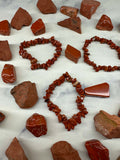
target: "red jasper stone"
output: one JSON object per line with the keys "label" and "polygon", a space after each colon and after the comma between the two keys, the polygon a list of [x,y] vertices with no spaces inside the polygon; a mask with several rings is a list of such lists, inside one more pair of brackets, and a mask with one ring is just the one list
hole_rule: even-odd
{"label": "red jasper stone", "polygon": [[72,18],[77,16],[78,10],[77,8],[67,6],[63,6],[60,8],[60,12]]}
{"label": "red jasper stone", "polygon": [[91,19],[91,17],[96,11],[100,4],[100,2],[93,0],[82,0],[80,9],[80,13],[84,16],[89,19]]}
{"label": "red jasper stone", "polygon": [[14,66],[10,64],[5,64],[3,69],[2,72],[1,77],[2,75],[2,80],[6,83],[14,83],[16,80],[16,74]]}
{"label": "red jasper stone", "polygon": [[102,30],[106,30],[111,31],[113,28],[113,26],[110,18],[106,15],[102,15],[96,26],[97,29]]}
{"label": "red jasper stone", "polygon": [[73,47],[69,45],[67,45],[67,47],[65,51],[65,56],[69,59],[76,63],[77,63],[79,59],[81,56],[81,55],[80,51]]}
{"label": "red jasper stone", "polygon": [[19,8],[15,14],[11,21],[11,26],[16,29],[19,30],[23,27],[21,26],[29,26],[31,24],[32,20],[32,18],[28,12],[22,8]]}
{"label": "red jasper stone", "polygon": [[34,35],[39,35],[45,33],[45,26],[42,20],[43,19],[38,19],[37,21],[32,24],[31,29]]}
{"label": "red jasper stone", "polygon": [[79,17],[75,17],[73,18],[69,18],[59,22],[57,24],[63,27],[68,28],[71,30],[72,30],[78,33],[81,33],[81,19]]}
{"label": "red jasper stone", "polygon": [[10,35],[10,25],[8,21],[6,20],[4,20],[0,22],[0,34],[5,35]]}
{"label": "red jasper stone", "polygon": [[52,0],[38,0],[37,5],[38,9],[44,14],[52,14],[57,12],[57,9],[55,5]]}
{"label": "red jasper stone", "polygon": [[88,154],[91,160],[109,160],[109,150],[104,146],[103,146],[101,142],[95,139],[91,139],[93,140],[86,141],[85,146],[87,148]]}
{"label": "red jasper stone", "polygon": [[8,41],[7,40],[5,41],[0,41],[0,60],[4,61],[8,61],[11,60],[12,56],[12,53],[11,53]]}
{"label": "red jasper stone", "polygon": [[29,117],[26,123],[26,127],[34,136],[39,137],[43,135],[47,134],[47,126],[46,121],[44,116],[40,115],[37,113],[33,114],[30,118]]}
{"label": "red jasper stone", "polygon": [[96,85],[86,88],[85,89],[85,94],[88,95],[94,96],[105,97],[109,97],[110,96],[109,93],[109,84],[107,83],[103,83],[101,84]]}
{"label": "red jasper stone", "polygon": [[1,122],[5,119],[5,115],[1,112],[0,113],[0,122]]}

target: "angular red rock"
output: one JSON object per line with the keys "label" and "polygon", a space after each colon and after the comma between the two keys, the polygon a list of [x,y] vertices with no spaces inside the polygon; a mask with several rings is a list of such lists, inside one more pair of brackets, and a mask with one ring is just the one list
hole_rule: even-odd
{"label": "angular red rock", "polygon": [[0,60],[4,61],[8,61],[11,60],[12,56],[12,53],[11,53],[8,41],[7,40],[5,41],[0,41]]}
{"label": "angular red rock", "polygon": [[5,115],[1,112],[0,113],[0,122],[1,122],[5,119]]}
{"label": "angular red rock", "polygon": [[14,16],[11,21],[11,26],[16,29],[19,30],[23,27],[21,26],[29,26],[31,24],[32,20],[32,18],[28,12],[22,8],[19,8],[16,12]]}
{"label": "angular red rock", "polygon": [[57,12],[57,9],[55,5],[52,0],[38,0],[37,5],[38,9],[44,14],[52,14]]}
{"label": "angular red rock", "polygon": [[80,9],[80,13],[84,16],[89,19],[91,19],[91,17],[96,11],[100,4],[100,2],[93,0],[82,0]]}
{"label": "angular red rock", "polygon": [[69,18],[59,22],[57,24],[63,27],[68,28],[71,30],[72,30],[78,33],[81,33],[81,21],[79,17],[75,17],[73,18]]}
{"label": "angular red rock", "polygon": [[77,151],[78,150],[76,150],[71,146],[72,145],[65,141],[60,141],[56,143],[51,147],[51,149],[52,155],[54,160],[81,160],[81,159]]}
{"label": "angular red rock", "polygon": [[0,34],[4,35],[8,35],[6,36],[10,35],[10,25],[8,21],[6,20],[4,20],[0,22]]}
{"label": "angular red rock", "polygon": [[78,10],[77,8],[67,6],[63,6],[60,8],[60,12],[72,18],[77,16]]}
{"label": "angular red rock", "polygon": [[76,63],[77,63],[79,59],[81,56],[81,55],[80,51],[73,47],[69,45],[67,45],[65,52],[65,56],[69,59]]}
{"label": "angular red rock", "polygon": [[39,35],[45,33],[45,26],[42,20],[43,19],[38,19],[37,21],[32,24],[31,29],[34,35]]}
{"label": "angular red rock", "polygon": [[44,116],[40,115],[37,113],[33,114],[31,117],[30,116],[26,122],[26,127],[34,136],[39,137],[43,135],[47,134],[47,126],[46,121]]}
{"label": "angular red rock", "polygon": [[20,108],[30,108],[34,106],[37,102],[38,100],[38,96],[36,87],[35,83],[31,83],[30,81],[27,81],[23,82],[14,87],[11,91],[11,93],[15,99],[16,103],[18,104]]}
{"label": "angular red rock", "polygon": [[113,29],[113,25],[110,18],[106,15],[102,15],[98,22],[96,26],[97,29],[102,30],[106,30],[111,31]]}
{"label": "angular red rock", "polygon": [[103,146],[101,142],[95,139],[93,139],[85,142],[85,146],[88,152],[89,156],[91,160],[109,160],[109,150],[104,146]]}
{"label": "angular red rock", "polygon": [[5,64],[3,69],[2,72],[1,77],[2,75],[2,80],[6,83],[14,83],[16,80],[16,74],[14,66],[10,64]]}
{"label": "angular red rock", "polygon": [[120,119],[119,117],[115,115],[111,115],[108,113],[102,110],[96,115],[95,114],[94,121],[95,127],[97,131],[101,133],[101,134],[107,138],[120,138]]}
{"label": "angular red rock", "polygon": [[103,83],[89,87],[85,88],[85,94],[88,95],[94,96],[105,97],[109,97],[110,96],[109,91],[109,84],[107,83]]}
{"label": "angular red rock", "polygon": [[16,137],[12,140],[12,141],[8,148],[7,148],[6,152],[5,152],[7,157],[8,157],[9,160],[28,160],[23,149],[20,144]]}

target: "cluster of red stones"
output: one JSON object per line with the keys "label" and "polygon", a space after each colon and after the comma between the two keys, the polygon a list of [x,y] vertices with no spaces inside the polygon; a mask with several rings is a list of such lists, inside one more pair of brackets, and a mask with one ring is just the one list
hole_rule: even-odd
{"label": "cluster of red stones", "polygon": [[[25,41],[20,44],[19,51],[20,56],[21,56],[26,59],[29,59],[31,63],[31,68],[32,70],[39,69],[43,69],[47,70],[58,58],[61,54],[62,48],[61,49],[62,44],[58,41],[53,38],[55,37],[52,37],[48,39],[42,38],[38,38],[34,40],[26,41]],[[37,63],[38,61],[35,57],[31,57],[33,56],[24,49],[24,48],[28,48],[28,47],[37,45],[38,44],[48,44],[46,43],[50,43],[57,48],[55,50],[54,57],[52,59],[48,59],[46,63],[41,63],[43,64]]]}
{"label": "cluster of red stones", "polygon": [[93,61],[90,60],[89,57],[90,54],[88,48],[87,48],[91,42],[96,41],[101,43],[102,44],[107,44],[109,45],[111,49],[115,49],[116,50],[118,54],[118,58],[120,59],[120,47],[115,44],[112,40],[107,40],[109,39],[102,38],[95,36],[90,39],[86,40],[82,49],[83,49],[84,53],[84,62],[85,62],[90,65],[93,66],[94,70],[97,72],[101,70],[103,70],[109,72],[117,70],[120,70],[120,66],[111,66],[110,65],[108,66],[103,65],[105,66],[98,65],[97,67],[97,64]]}
{"label": "cluster of red stones", "polygon": [[[72,78],[66,71],[66,73],[62,75],[59,79],[55,80],[52,84],[50,84],[48,89],[46,90],[46,94],[43,98],[45,99],[45,102],[47,102],[47,107],[48,105],[49,110],[54,112],[58,118],[59,122],[62,122],[67,130],[69,131],[75,127],[76,125],[81,123],[81,117],[84,117],[85,119],[85,115],[88,113],[86,108],[85,107],[82,103],[84,100],[85,96],[84,91],[81,86],[80,82],[78,82],[76,78]],[[66,116],[67,115],[61,114],[61,109],[50,100],[51,93],[52,95],[53,93],[53,89],[54,91],[55,87],[60,86],[63,82],[64,84],[65,80],[72,83],[73,87],[75,87],[77,92],[79,95],[78,97],[77,95],[76,104],[77,102],[77,107],[79,111],[78,113],[73,115],[69,120]]]}

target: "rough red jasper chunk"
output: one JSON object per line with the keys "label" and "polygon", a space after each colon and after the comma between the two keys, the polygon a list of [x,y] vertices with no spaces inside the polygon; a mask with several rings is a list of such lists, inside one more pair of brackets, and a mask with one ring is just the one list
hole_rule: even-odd
{"label": "rough red jasper chunk", "polygon": [[60,8],[60,12],[66,15],[71,17],[72,18],[77,16],[78,10],[77,8],[67,6],[63,6]]}
{"label": "rough red jasper chunk", "polygon": [[77,63],[79,59],[81,56],[81,55],[80,51],[73,47],[69,45],[67,45],[65,52],[65,56],[69,59],[76,63]]}
{"label": "rough red jasper chunk", "polygon": [[2,80],[6,83],[14,83],[16,80],[16,74],[14,66],[10,64],[5,64],[3,69],[2,72],[1,77],[2,75]]}
{"label": "rough red jasper chunk", "polygon": [[5,115],[1,112],[0,113],[0,122],[1,122],[5,119]]}
{"label": "rough red jasper chunk", "polygon": [[37,5],[38,9],[44,14],[50,14],[58,12],[57,11],[57,9],[55,5],[52,0],[38,0]]}
{"label": "rough red jasper chunk", "polygon": [[19,8],[16,12],[14,16],[11,21],[11,26],[16,29],[19,30],[23,27],[21,26],[29,26],[31,24],[32,20],[32,18],[28,12],[22,8]]}
{"label": "rough red jasper chunk", "polygon": [[85,142],[85,146],[88,152],[88,154],[91,160],[109,160],[109,150],[104,146],[103,146],[101,142],[95,139],[93,139]]}
{"label": "rough red jasper chunk", "polygon": [[69,142],[64,141],[60,141],[56,143],[51,147],[51,149],[52,155],[54,160],[81,160],[80,155],[79,157],[78,151],[74,149],[71,145],[72,144],[67,143]]}
{"label": "rough red jasper chunk", "polygon": [[111,31],[113,29],[113,25],[110,18],[106,15],[102,15],[96,26],[97,29],[102,30],[106,30]]}
{"label": "rough red jasper chunk", "polygon": [[12,56],[12,53],[11,53],[8,41],[7,40],[5,41],[0,41],[0,60],[4,61],[8,61],[11,60]]}
{"label": "rough red jasper chunk", "polygon": [[7,157],[8,157],[9,160],[28,160],[23,149],[20,144],[16,137],[12,140],[12,141],[8,148],[7,148],[6,152],[5,152]]}
{"label": "rough red jasper chunk", "polygon": [[6,20],[4,20],[0,22],[0,34],[5,35],[10,35],[10,25],[8,21]]}
{"label": "rough red jasper chunk", "polygon": [[11,91],[11,93],[15,99],[16,103],[18,104],[20,108],[30,108],[34,106],[37,102],[38,100],[38,96],[36,87],[35,83],[31,83],[30,81],[27,81],[23,82],[14,87]]}
{"label": "rough red jasper chunk", "polygon": [[69,18],[59,22],[57,24],[63,27],[68,28],[71,30],[72,30],[78,33],[81,33],[81,19],[79,17],[75,17],[73,18]]}
{"label": "rough red jasper chunk", "polygon": [[39,35],[45,33],[45,26],[42,20],[43,19],[38,19],[37,21],[32,24],[31,29],[34,35]]}
{"label": "rough red jasper chunk", "polygon": [[115,115],[111,115],[106,112],[102,110],[94,117],[94,122],[96,130],[101,133],[101,134],[107,138],[120,138],[120,119],[119,117]]}
{"label": "rough red jasper chunk", "polygon": [[43,135],[47,134],[47,126],[46,121],[44,116],[40,115],[37,113],[33,114],[30,118],[29,117],[26,123],[26,127],[34,136],[39,137]]}
{"label": "rough red jasper chunk", "polygon": [[88,95],[96,96],[105,97],[109,97],[110,96],[109,93],[109,84],[107,83],[103,83],[101,84],[96,85],[86,88],[85,89],[85,94]]}
{"label": "rough red jasper chunk", "polygon": [[91,17],[96,11],[100,4],[100,2],[93,0],[82,0],[80,9],[80,13],[84,16],[89,19],[91,19]]}

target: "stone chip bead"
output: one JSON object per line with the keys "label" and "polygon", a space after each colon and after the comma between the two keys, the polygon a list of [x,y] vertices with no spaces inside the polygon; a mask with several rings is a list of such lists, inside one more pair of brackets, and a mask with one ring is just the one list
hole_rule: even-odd
{"label": "stone chip bead", "polygon": [[9,20],[4,20],[0,22],[0,34],[2,35],[9,36],[10,34],[10,25],[8,21]]}
{"label": "stone chip bead", "polygon": [[66,15],[72,18],[77,16],[78,10],[77,8],[66,6],[62,6],[60,9],[60,11],[61,13]]}

